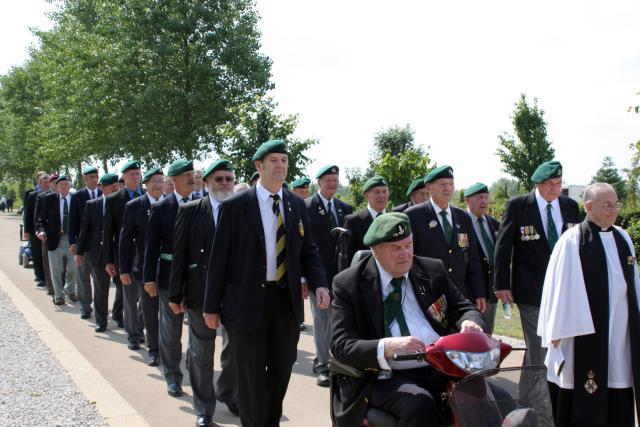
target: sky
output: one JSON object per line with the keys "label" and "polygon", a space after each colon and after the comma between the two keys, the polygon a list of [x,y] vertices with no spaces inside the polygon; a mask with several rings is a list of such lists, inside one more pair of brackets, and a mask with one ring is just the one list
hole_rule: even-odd
{"label": "sky", "polygon": [[[375,134],[388,127],[411,125],[417,143],[425,148],[434,162],[453,166],[457,187],[464,188],[478,181],[489,184],[506,175],[496,154],[499,134],[514,132],[510,117],[521,93],[537,98],[548,125],[548,137],[556,151],[556,158],[564,164],[564,184],[587,184],[606,156],[611,156],[618,168],[628,167],[632,153],[628,145],[640,140],[640,116],[626,111],[630,105],[640,105],[640,13],[640,1],[521,1],[505,0],[436,2],[423,0],[361,1],[257,0],[257,8],[261,16],[262,52],[272,58],[273,95],[280,113],[299,114],[298,138],[316,137],[321,142],[307,152],[313,161],[307,171],[312,177],[323,165],[336,164],[342,167],[366,167]],[[0,1],[4,10],[0,17],[0,74],[27,59],[27,47],[35,42],[28,27],[50,27],[44,12],[52,7],[43,0]]]}

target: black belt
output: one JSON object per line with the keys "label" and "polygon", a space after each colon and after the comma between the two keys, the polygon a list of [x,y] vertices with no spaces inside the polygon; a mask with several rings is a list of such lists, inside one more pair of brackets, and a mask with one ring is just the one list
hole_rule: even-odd
{"label": "black belt", "polygon": [[279,285],[277,281],[266,281],[264,282],[263,283],[264,287],[270,287],[275,286],[273,287],[278,287]]}

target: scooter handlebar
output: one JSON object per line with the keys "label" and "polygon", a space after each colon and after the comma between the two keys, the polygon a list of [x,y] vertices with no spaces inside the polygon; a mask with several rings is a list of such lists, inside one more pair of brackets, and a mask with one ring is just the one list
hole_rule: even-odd
{"label": "scooter handlebar", "polygon": [[416,361],[420,362],[424,360],[425,360],[426,354],[424,351],[418,351],[414,352],[400,353],[395,353],[393,356],[393,360],[396,361]]}

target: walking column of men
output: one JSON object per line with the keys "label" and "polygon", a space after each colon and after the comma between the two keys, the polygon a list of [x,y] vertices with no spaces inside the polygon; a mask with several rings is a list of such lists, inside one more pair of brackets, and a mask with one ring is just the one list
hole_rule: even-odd
{"label": "walking column of men", "polygon": [[[558,426],[589,425],[633,426],[640,381],[640,316],[638,312],[639,279],[633,246],[627,232],[613,225],[620,207],[614,189],[606,184],[594,184],[584,191],[586,218],[581,224],[577,202],[560,194],[563,168],[557,160],[541,164],[533,176],[535,191],[510,199],[501,222],[487,214],[490,198],[487,186],[478,182],[464,192],[467,211],[450,205],[455,189],[453,168],[445,164],[407,184],[406,202],[388,213],[389,189],[385,177],[373,176],[362,187],[367,206],[356,212],[337,197],[340,167],[328,164],[316,174],[318,193],[309,198],[310,178],[300,178],[287,187],[288,151],[282,140],[264,142],[252,157],[256,171],[249,184],[237,183],[232,164],[223,158],[196,172],[191,161],[177,160],[168,166],[166,177],[159,166],[142,172],[140,161],[128,160],[117,175],[89,166],[81,171],[86,188],[72,193],[69,176],[38,172],[34,189],[25,194],[24,233],[32,248],[36,286],[46,288],[56,306],[78,301],[81,319],[95,318],[95,333],[107,331],[110,320],[127,333],[128,349],[137,350],[146,345],[149,366],[162,366],[169,396],[182,396],[182,331],[185,318],[190,328],[186,360],[197,426],[212,426],[217,401],[224,403],[247,426],[278,426],[304,319],[304,299],[310,298],[316,354],[312,368],[320,387],[330,386],[329,356],[370,373],[363,381],[338,376],[332,390],[333,422],[340,426],[361,426],[367,406],[373,405],[393,414],[399,426],[441,425],[436,406],[442,381],[430,368],[393,364],[392,353],[422,349],[441,336],[460,331],[493,333],[497,301],[518,304],[527,349],[524,364],[547,364],[554,417]],[[337,239],[331,231],[337,227],[346,228],[348,261],[361,249],[371,249],[371,254],[340,272]],[[213,362],[217,334],[222,335],[221,373],[214,385]],[[111,282],[116,286],[115,298],[109,314],[108,299]],[[394,370],[392,379],[379,376],[379,370]],[[408,383],[422,392],[406,392]],[[564,371],[557,369],[559,360],[566,362]]]}

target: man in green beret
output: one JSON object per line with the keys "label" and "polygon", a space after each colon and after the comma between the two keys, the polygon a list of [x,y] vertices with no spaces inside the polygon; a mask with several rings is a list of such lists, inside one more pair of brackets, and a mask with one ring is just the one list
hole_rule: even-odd
{"label": "man in green beret", "polygon": [[258,171],[257,171],[253,173],[249,181],[249,185],[250,187],[254,187],[260,176]]}
{"label": "man in green beret", "polygon": [[54,173],[47,177],[47,187],[43,187],[43,191],[34,194],[35,198],[33,205],[33,217],[34,235],[41,244],[41,255],[46,287],[47,287],[47,295],[54,296],[53,283],[51,279],[51,274],[48,257],[48,250],[46,244],[38,238],[37,233],[39,227],[43,224],[41,220],[45,203],[45,199],[49,193],[57,193],[57,186],[56,182],[58,175]]}
{"label": "man in green beret", "polygon": [[310,187],[311,180],[306,177],[302,177],[304,178],[299,178],[295,180],[291,183],[291,191],[300,197],[304,200],[309,197],[310,190],[309,185]]}
{"label": "man in green beret", "polygon": [[[101,197],[102,193],[97,187],[99,180],[98,168],[94,166],[88,166],[82,169],[82,177],[85,184],[84,188],[72,194],[71,199],[69,219],[69,236],[70,252],[75,255],[76,253],[76,243],[86,202]],[[88,319],[91,315],[92,294],[91,281],[92,266],[87,257],[84,262],[77,267],[77,282],[78,298],[81,305],[81,319]]]}
{"label": "man in green beret", "polygon": [[[106,209],[106,197],[118,191],[118,174],[106,173],[99,178],[102,189],[102,197],[86,201],[76,244],[76,265],[81,265],[87,260],[91,263],[92,269],[91,276],[93,280],[93,302],[96,323],[95,332],[103,332],[107,330],[108,314],[108,305],[110,282],[110,277],[105,269],[106,263],[103,251],[103,226]],[[115,301],[113,313],[117,309]]]}
{"label": "man in green beret", "polygon": [[424,179],[431,197],[429,201],[420,205],[409,208],[405,213],[409,216],[414,233],[414,248],[417,255],[435,258],[442,260],[449,273],[449,277],[463,295],[471,300],[482,313],[485,309],[486,293],[480,262],[478,244],[471,220],[465,211],[450,205],[455,189],[453,168],[447,165],[434,168]]}
{"label": "man in green beret", "polygon": [[220,211],[220,203],[232,196],[235,177],[229,161],[221,159],[208,166],[203,174],[208,196],[185,204],[178,209],[174,237],[173,256],[168,294],[169,304],[175,314],[187,313],[189,320],[189,342],[188,346],[189,362],[188,370],[193,393],[193,405],[197,418],[196,426],[211,426],[216,404],[216,398],[225,403],[234,414],[238,415],[236,370],[231,355],[226,333],[221,332],[223,345],[221,356],[222,371],[214,388],[213,361],[215,348],[216,330],[208,328],[203,317],[204,296],[207,268]]}
{"label": "man in green beret", "polygon": [[476,183],[465,190],[464,195],[467,208],[467,212],[473,224],[475,235],[480,247],[480,259],[481,263],[485,289],[487,297],[486,304],[486,308],[483,314],[485,318],[486,326],[485,333],[492,334],[494,326],[497,300],[493,291],[493,271],[494,263],[495,241],[499,227],[499,222],[493,217],[488,214],[488,209],[490,201],[489,189],[484,183]]}
{"label": "man in green beret", "polygon": [[46,195],[41,206],[37,230],[37,237],[46,244],[49,266],[54,293],[54,305],[65,305],[65,295],[73,302],[77,301],[75,278],[76,269],[73,260],[73,255],[69,249],[69,210],[71,198],[70,192],[71,184],[67,175],[61,175],[56,179],[57,191]]}
{"label": "man in green beret", "polygon": [[536,188],[528,194],[512,198],[508,203],[503,216],[496,243],[494,274],[494,289],[497,296],[503,303],[515,302],[518,306],[527,349],[524,359],[524,365],[535,365],[544,363],[546,352],[537,333],[538,318],[545,274],[552,250],[562,233],[580,221],[577,202],[568,197],[561,195],[562,183],[562,165],[557,161],[548,161],[538,167],[531,178]]}
{"label": "man in green beret", "polygon": [[429,199],[429,192],[424,181],[424,178],[418,178],[413,181],[409,186],[406,193],[406,197],[410,198],[409,202],[400,205],[393,208],[393,212],[404,212],[409,208],[424,202]]}
{"label": "man in green beret", "polygon": [[349,230],[347,250],[348,258],[350,261],[357,251],[368,249],[368,246],[363,243],[364,236],[374,219],[378,216],[387,213],[386,207],[389,201],[389,193],[387,180],[381,176],[374,176],[365,182],[363,188],[363,192],[367,201],[367,207],[345,217],[344,228]]}
{"label": "man in green beret", "polygon": [[23,236],[25,240],[29,241],[32,252],[34,274],[37,287],[47,287],[43,262],[42,242],[36,237],[35,228],[36,217],[35,212],[36,199],[38,195],[49,190],[49,185],[48,181],[49,175],[43,171],[39,171],[36,175],[36,185],[33,189],[29,190],[25,193],[23,214]]}
{"label": "man in green beret", "polygon": [[180,397],[183,393],[181,385],[183,376],[180,366],[182,351],[181,339],[182,335],[183,313],[177,314],[170,308],[170,302],[168,297],[171,266],[173,258],[173,250],[175,221],[179,207],[191,201],[193,196],[193,187],[195,182],[193,162],[182,159],[174,161],[169,167],[167,173],[173,182],[175,189],[173,194],[164,198],[158,203],[152,206],[145,233],[145,247],[143,265],[143,277],[145,290],[151,297],[159,296],[159,335],[160,357],[164,370],[164,374],[167,385],[167,393],[174,397]]}
{"label": "man in green beret", "polygon": [[[343,226],[345,217],[353,213],[352,207],[334,196],[339,188],[339,169],[337,165],[329,165],[320,169],[316,176],[318,184],[318,191],[314,197],[304,200],[309,217],[311,229],[314,241],[318,246],[324,269],[327,276],[328,285],[331,285],[333,278],[338,271],[336,252],[337,240],[331,233],[332,229]],[[330,383],[328,368],[329,356],[329,311],[319,309],[315,296],[311,293],[311,308],[314,325],[314,340],[316,351],[313,370],[318,375],[317,382],[319,386],[328,387]]]}
{"label": "man in green beret", "polygon": [[146,186],[145,194],[129,201],[125,205],[123,220],[119,242],[119,268],[120,278],[123,284],[124,299],[125,327],[128,336],[129,348],[134,350],[140,348],[140,342],[144,341],[143,326],[146,331],[146,339],[149,358],[147,363],[150,367],[159,365],[159,304],[157,296],[153,297],[144,291],[142,278],[145,241],[145,233],[151,206],[160,201],[164,184],[164,174],[160,167],[149,168],[142,178],[141,183]]}
{"label": "man in green beret", "polygon": [[[144,191],[141,187],[141,181],[142,175],[140,162],[135,160],[129,160],[122,166],[120,171],[124,186],[118,191],[108,196],[106,200],[106,208],[103,227],[104,233],[104,242],[103,249],[107,272],[116,285],[116,297],[112,314],[112,318],[120,328],[125,327],[124,310],[123,290],[118,268],[119,256],[119,241],[124,215],[125,206],[127,202],[143,195]],[[128,345],[135,349],[138,344],[139,337],[133,333]],[[133,318],[137,313],[131,315],[129,321],[133,325]]]}
{"label": "man in green beret", "polygon": [[[440,260],[414,256],[412,227],[406,214],[393,212],[375,218],[364,238],[364,243],[371,247],[372,254],[335,276],[333,283],[333,300],[331,314],[331,352],[337,361],[365,371],[366,378],[354,378],[342,375],[335,376],[336,382],[333,387],[333,419],[338,427],[361,426],[368,405],[393,413],[399,425],[413,427],[439,425],[440,415],[439,411],[440,397],[446,386],[448,378],[437,373],[428,363],[415,361],[393,361],[393,354],[422,351],[440,337],[455,332],[482,332],[485,325],[482,316],[450,281],[446,268]],[[391,378],[379,379],[379,373],[383,370],[393,370]]]}
{"label": "man in green beret", "polygon": [[205,294],[204,315],[207,325],[216,330],[222,321],[228,333],[238,367],[239,410],[242,425],[251,426],[278,425],[282,414],[282,406],[297,353],[297,347],[304,310],[301,285],[301,277],[303,272],[311,290],[315,292],[320,310],[329,308],[329,291],[319,254],[311,236],[308,217],[304,201],[283,187],[288,171],[288,153],[284,141],[275,140],[262,143],[252,158],[260,176],[256,186],[222,202],[212,250],[207,269],[207,282]]}

